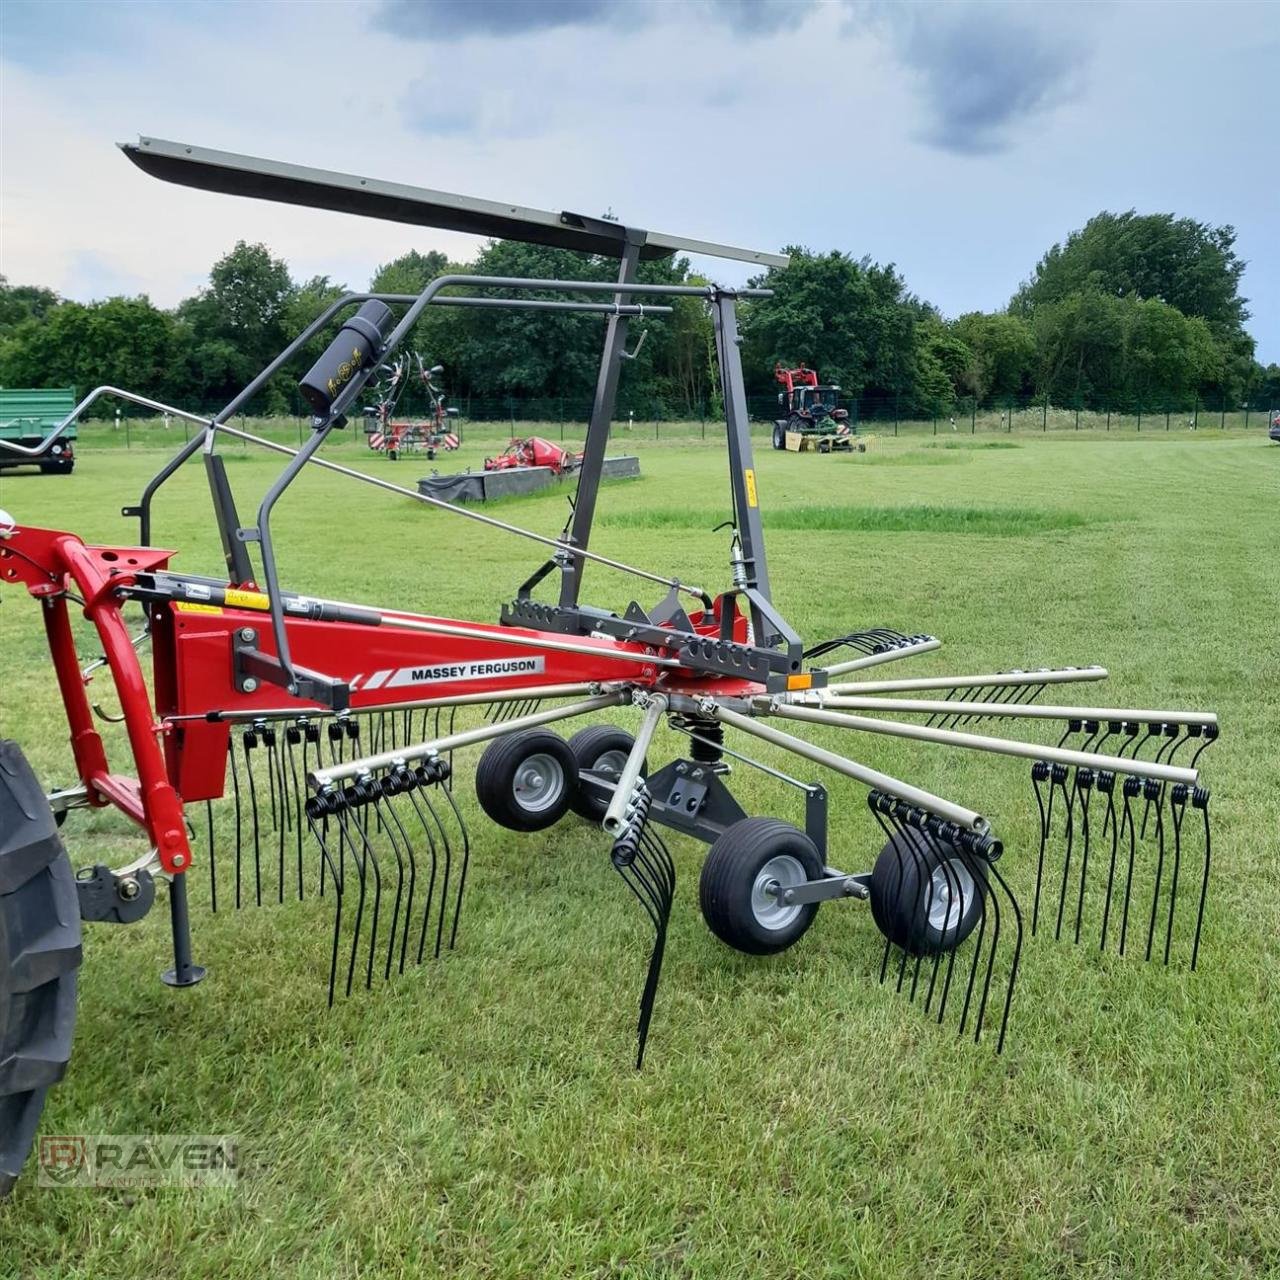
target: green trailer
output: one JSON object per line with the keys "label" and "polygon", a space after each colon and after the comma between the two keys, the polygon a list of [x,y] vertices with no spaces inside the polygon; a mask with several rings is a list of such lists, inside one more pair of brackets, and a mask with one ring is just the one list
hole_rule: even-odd
{"label": "green trailer", "polygon": [[0,388],[0,470],[23,466],[36,466],[45,474],[69,474],[73,469],[75,460],[73,441],[76,436],[76,425],[69,426],[50,446],[48,450],[36,456],[6,448],[6,444],[16,445],[26,450],[36,448],[76,408],[75,388]]}

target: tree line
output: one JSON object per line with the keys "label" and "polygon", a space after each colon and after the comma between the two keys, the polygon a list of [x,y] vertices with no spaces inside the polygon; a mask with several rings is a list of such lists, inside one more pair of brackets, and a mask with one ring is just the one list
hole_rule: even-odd
{"label": "tree line", "polygon": [[[776,392],[773,365],[806,363],[853,398],[891,400],[906,415],[940,414],[961,400],[981,406],[1035,400],[1058,406],[1126,411],[1187,408],[1196,398],[1217,404],[1280,403],[1280,366],[1255,361],[1233,228],[1133,212],[1100,214],[1048,251],[1002,311],[968,313],[950,319],[911,292],[896,266],[791,245],[788,269],[771,269],[750,283],[773,290],[773,296],[739,305],[747,393],[766,398]],[[206,286],[171,310],[156,308],[145,295],[76,303],[40,286],[0,284],[0,386],[121,386],[180,406],[210,409],[224,404],[347,287],[323,275],[295,282],[286,263],[260,244],[239,243],[213,266]],[[411,341],[427,360],[444,365],[451,399],[586,404],[594,389],[602,332],[600,317],[588,314],[428,307]],[[624,371],[621,402],[667,418],[695,417],[718,408],[710,314],[699,298],[678,298],[667,316],[648,316],[632,326],[632,344],[646,336]],[[613,278],[616,261],[511,241],[492,241],[468,264],[451,263],[442,253],[412,251],[378,268],[368,286],[374,292],[417,294],[441,272],[571,279]],[[299,412],[295,379],[328,341],[323,334],[264,389],[251,410],[266,414]],[[643,264],[639,277],[646,283],[705,283],[682,257]]]}

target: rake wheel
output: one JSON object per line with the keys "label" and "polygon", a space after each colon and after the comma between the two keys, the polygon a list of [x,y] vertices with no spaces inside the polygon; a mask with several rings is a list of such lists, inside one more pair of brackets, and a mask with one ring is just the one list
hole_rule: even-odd
{"label": "rake wheel", "polygon": [[7,1195],[28,1153],[49,1088],[63,1076],[70,1056],[75,1017],[77,972],[81,961],[81,923],[74,874],[41,787],[15,742],[0,742],[0,1196]]}
{"label": "rake wheel", "polygon": [[[634,743],[634,736],[626,731],[609,725],[593,725],[581,730],[569,739],[568,745],[575,758],[578,771],[587,770],[616,781],[620,774]],[[571,802],[572,810],[585,819],[599,823],[607,811],[607,802],[585,788],[580,788]],[[648,777],[647,761],[641,765],[641,777]]]}
{"label": "rake wheel", "polygon": [[493,821],[511,830],[525,832],[538,831],[554,825],[569,809],[578,791],[578,764],[568,743],[554,733],[544,730],[527,730],[494,740],[483,754],[474,779],[479,804]]}
{"label": "rake wheel", "polygon": [[895,833],[879,853],[870,882],[870,905],[876,925],[888,940],[914,956],[944,954],[960,946],[982,919],[987,885],[981,859],[963,856],[954,846],[926,839],[919,831],[907,828]]}
{"label": "rake wheel", "polygon": [[781,892],[824,875],[823,861],[810,838],[789,823],[766,817],[749,817],[731,825],[711,844],[702,868],[699,891],[701,912],[710,930],[727,945],[749,955],[777,954],[793,945],[807,931],[817,914],[817,903],[789,904],[782,901]]}

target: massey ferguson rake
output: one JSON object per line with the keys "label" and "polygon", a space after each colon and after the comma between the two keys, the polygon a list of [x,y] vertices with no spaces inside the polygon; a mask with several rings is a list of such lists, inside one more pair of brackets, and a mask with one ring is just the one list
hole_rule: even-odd
{"label": "massey ferguson rake", "polygon": [[[180,415],[201,428],[124,512],[140,520],[140,546],[88,545],[73,534],[0,521],[0,582],[20,584],[39,602],[69,724],[78,783],[47,796],[13,743],[0,746],[0,1178],[11,1183],[28,1149],[48,1087],[63,1074],[70,1051],[82,919],[125,924],[143,917],[166,882],[174,951],[168,984],[189,987],[206,975],[192,960],[186,874],[204,864],[214,911],[317,897],[332,907],[326,986],[330,1004],[400,974],[456,945],[470,861],[472,801],[456,783],[457,753],[484,746],[474,776],[475,805],[510,831],[539,832],[573,814],[603,827],[615,868],[653,931],[639,1008],[637,1066],[644,1060],[676,889],[676,866],[662,829],[706,843],[698,901],[708,927],[731,948],[763,957],[796,944],[824,901],[865,900],[884,940],[879,979],[961,1034],[1005,1048],[1027,936],[1042,933],[1163,962],[1198,962],[1210,862],[1209,796],[1198,763],[1219,729],[1212,713],[1068,705],[1042,697],[1107,675],[1099,666],[886,680],[882,668],[938,650],[937,638],[876,627],[807,647],[772,602],[738,348],[736,298],[760,292],[636,283],[637,262],[681,249],[782,265],[786,259],[650,233],[569,213],[549,214],[145,139],[125,152],[143,169],[186,185],[580,249],[621,259],[616,283],[442,276],[416,297],[353,295],[336,302],[213,420],[103,387],[78,408],[109,392]],[[318,457],[377,368],[395,355],[427,304],[596,311],[607,318],[600,373],[571,519],[560,537],[546,537]],[[726,587],[717,593],[598,554],[588,544],[629,323],[664,295],[702,298],[712,317],[723,397],[733,513]],[[326,599],[283,589],[270,525],[274,504],[305,466],[317,466],[550,548],[493,625]],[[1005,872],[1001,842],[982,813],[799,735],[804,726],[868,746],[881,737],[1021,759],[1029,772],[1039,838],[1036,856]],[[171,570],[172,552],[151,547],[151,506],[157,490],[196,453],[204,463],[228,572],[216,579]],[[316,334],[345,314],[338,336],[300,384],[315,410],[311,438],[297,451],[229,425],[237,411]],[[783,753],[858,785],[884,841],[869,870],[841,870],[828,840],[828,790],[778,766]],[[112,805],[141,827],[147,852],[125,867],[90,866],[75,876],[57,830],[70,809]],[[287,458],[250,525],[242,525],[219,447],[232,437]],[[104,663],[114,682],[136,778],[113,773],[85,684]],[[800,794],[804,825],[746,813],[728,784],[739,763]],[[631,602],[621,613],[580,602],[588,562],[648,584],[658,603]],[[82,668],[70,622],[73,602],[95,630],[105,658]],[[124,610],[141,610],[152,654],[147,679]],[[650,768],[664,727],[682,746],[675,758]],[[558,726],[609,712],[566,738]],[[612,722],[629,712],[634,732]]]}

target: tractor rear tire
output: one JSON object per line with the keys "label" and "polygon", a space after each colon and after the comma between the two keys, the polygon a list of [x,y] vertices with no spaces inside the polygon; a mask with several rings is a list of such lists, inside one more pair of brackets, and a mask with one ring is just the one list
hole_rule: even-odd
{"label": "tractor rear tire", "polygon": [[[568,745],[575,758],[578,770],[589,770],[616,781],[634,744],[634,736],[624,730],[610,725],[593,725],[581,730],[570,739]],[[598,823],[604,818],[608,804],[587,787],[579,787],[571,804],[573,811],[585,819]],[[648,777],[647,761],[641,764],[641,777]]]}
{"label": "tractor rear tire", "polygon": [[0,741],[0,1198],[9,1193],[30,1149],[49,1088],[63,1077],[69,1060],[75,1023],[77,974],[82,959],[79,903],[74,874],[43,791],[20,749],[11,741]]}
{"label": "tractor rear tire", "polygon": [[482,755],[475,777],[476,794],[480,805],[493,821],[508,829],[521,832],[533,832],[552,826],[568,811],[578,791],[577,764],[568,742],[549,730],[530,729],[493,740]]}
{"label": "tractor rear tire", "polygon": [[723,942],[737,950],[752,955],[776,954],[792,946],[809,929],[818,910],[818,903],[788,904],[776,897],[776,891],[822,877],[825,865],[814,844],[805,833],[788,823],[768,817],[748,817],[729,826],[711,846],[702,867],[699,890],[700,909],[710,930]]}

